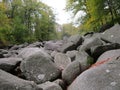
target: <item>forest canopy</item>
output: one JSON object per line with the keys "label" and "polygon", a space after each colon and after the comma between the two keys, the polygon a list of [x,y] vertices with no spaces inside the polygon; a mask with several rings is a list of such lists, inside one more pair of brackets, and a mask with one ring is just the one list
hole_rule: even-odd
{"label": "forest canopy", "polygon": [[67,4],[66,7],[67,11],[72,11],[74,14],[75,16],[79,11],[83,11],[85,14],[84,16],[79,18],[79,22],[81,23],[80,27],[81,31],[99,31],[101,28],[102,27],[106,25],[106,26],[109,25],[107,26],[112,26],[116,23],[120,23],[120,1],[118,0],[67,0]]}
{"label": "forest canopy", "polygon": [[54,25],[55,25],[55,17],[50,7],[43,3],[39,1],[39,2],[36,0],[2,0],[2,2],[0,2],[0,44],[8,45],[10,43],[17,43],[19,44],[25,42],[31,42],[41,40],[48,40],[54,38],[56,34]]}

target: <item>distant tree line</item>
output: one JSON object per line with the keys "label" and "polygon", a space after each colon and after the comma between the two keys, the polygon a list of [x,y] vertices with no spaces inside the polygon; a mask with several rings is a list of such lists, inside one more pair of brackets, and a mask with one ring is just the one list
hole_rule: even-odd
{"label": "distant tree line", "polygon": [[41,40],[48,40],[54,38],[56,34],[54,24],[55,26],[55,18],[53,13],[50,7],[43,3],[37,0],[2,0],[2,2],[0,2],[0,44],[7,45],[11,43],[18,43],[31,42]]}
{"label": "distant tree line", "polygon": [[80,11],[82,11],[86,14],[84,16],[79,18],[79,22],[81,23],[80,25],[80,29],[83,31],[99,31],[101,27],[106,25],[107,27],[107,25],[111,26],[115,24],[116,23],[120,23],[120,1],[118,0],[67,0],[67,4],[66,8],[68,11],[72,11],[75,15]]}

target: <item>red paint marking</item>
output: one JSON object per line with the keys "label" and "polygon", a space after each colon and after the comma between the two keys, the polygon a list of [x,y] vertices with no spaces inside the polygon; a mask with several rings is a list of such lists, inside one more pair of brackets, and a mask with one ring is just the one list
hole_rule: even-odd
{"label": "red paint marking", "polygon": [[91,68],[99,66],[102,64],[103,64],[111,60],[112,59],[108,58],[107,59],[97,62],[90,67]]}

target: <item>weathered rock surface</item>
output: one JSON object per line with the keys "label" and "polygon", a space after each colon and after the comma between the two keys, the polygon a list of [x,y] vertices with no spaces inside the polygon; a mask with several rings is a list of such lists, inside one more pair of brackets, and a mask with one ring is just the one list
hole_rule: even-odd
{"label": "weathered rock surface", "polygon": [[79,51],[87,51],[89,53],[90,48],[94,46],[101,45],[103,45],[102,39],[101,41],[100,39],[95,37],[90,37],[92,38],[86,38],[81,46],[80,45]]}
{"label": "weathered rock surface", "polygon": [[107,51],[115,49],[120,49],[120,44],[114,43],[110,44],[106,44],[104,45],[91,47],[91,55],[96,59],[102,54]]}
{"label": "weathered rock surface", "polygon": [[0,69],[4,70],[5,71],[9,72],[13,71],[22,60],[21,58],[15,58],[9,57],[11,58],[0,58]]}
{"label": "weathered rock surface", "polygon": [[93,58],[88,55],[85,51],[80,51],[82,52],[79,51],[76,55],[75,61],[79,61],[81,65],[81,71],[83,71],[87,69],[91,64],[93,64],[94,61]]}
{"label": "weathered rock surface", "polygon": [[116,25],[102,33],[101,36],[102,39],[109,42],[115,43],[119,43],[120,45],[120,25],[118,24],[116,24]]}
{"label": "weathered rock surface", "polygon": [[36,47],[32,47],[34,48],[23,48],[23,49],[19,51],[18,57],[20,57],[24,59],[25,59],[34,54],[37,52],[41,51],[41,49]]}
{"label": "weathered rock surface", "polygon": [[19,78],[8,73],[4,71],[0,70],[0,90],[43,90],[41,89],[37,89],[37,85],[32,81],[27,81]]}
{"label": "weathered rock surface", "polygon": [[49,55],[44,52],[45,51],[41,51],[39,52],[38,52],[30,56],[26,59],[23,61],[22,61],[20,66],[21,70],[24,74],[28,80],[32,80],[36,82],[37,83],[42,83],[46,81],[50,81],[55,80],[58,76],[59,78],[60,72],[60,71],[52,61]]}
{"label": "weathered rock surface", "polygon": [[79,52],[75,50],[72,51],[70,51],[66,52],[66,55],[71,58],[71,61],[74,61],[77,53]]}
{"label": "weathered rock surface", "polygon": [[62,86],[60,87],[64,90],[66,90],[66,86],[65,82],[61,79],[58,79],[53,82],[59,85],[60,86]]}
{"label": "weathered rock surface", "polygon": [[62,53],[57,53],[55,56],[54,61],[57,66],[62,70],[66,68],[65,67],[71,63],[71,59],[66,55]]}
{"label": "weathered rock surface", "polygon": [[78,46],[82,44],[83,40],[83,38],[79,35],[74,35],[70,37],[67,42],[62,45],[59,49],[59,51],[66,53],[67,51],[76,50]]}
{"label": "weathered rock surface", "polygon": [[51,82],[47,81],[49,82],[42,83],[44,84],[40,84],[37,86],[43,89],[41,90],[62,90],[62,89],[58,84]]}
{"label": "weathered rock surface", "polygon": [[115,49],[117,50],[113,50],[107,51],[100,56],[97,61],[99,62],[100,61],[108,59],[115,59],[120,56],[120,49]]}
{"label": "weathered rock surface", "polygon": [[120,58],[116,58],[118,59],[113,59],[105,62],[101,64],[102,63],[98,63],[93,67],[92,67],[84,72],[76,78],[76,80],[69,86],[67,90],[120,90]]}
{"label": "weathered rock surface", "polygon": [[71,84],[76,77],[81,73],[81,66],[79,61],[74,61],[66,67],[62,72],[62,78],[67,84],[67,85]]}

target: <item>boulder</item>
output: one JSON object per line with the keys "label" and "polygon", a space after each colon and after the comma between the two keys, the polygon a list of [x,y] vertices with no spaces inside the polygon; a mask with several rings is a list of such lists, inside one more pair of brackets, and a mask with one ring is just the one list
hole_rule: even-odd
{"label": "boulder", "polygon": [[[37,85],[32,81],[28,81],[21,79],[6,72],[2,70],[0,70],[0,90],[38,90],[37,87]],[[38,89],[41,90],[43,89]]]}
{"label": "boulder", "polygon": [[0,58],[0,69],[1,69],[8,72],[12,72],[22,60],[21,58],[15,58],[9,57],[11,58]]}
{"label": "boulder", "polygon": [[20,66],[21,70],[28,80],[31,80],[36,82],[37,83],[43,83],[47,81],[52,81],[59,77],[60,75],[60,71],[57,67],[52,61],[51,57],[43,51],[39,51],[41,52],[38,52],[30,56],[24,60],[22,61]]}
{"label": "boulder", "polygon": [[74,51],[70,51],[66,52],[66,55],[71,58],[71,61],[74,61],[75,59],[75,57],[78,52],[77,50],[72,50]]}
{"label": "boulder", "polygon": [[90,37],[92,38],[86,38],[81,46],[80,45],[79,51],[85,51],[89,53],[91,52],[89,52],[91,47],[99,45],[103,45],[102,39],[101,41],[100,39],[95,37]]}
{"label": "boulder", "polygon": [[57,53],[55,56],[54,61],[57,66],[62,70],[65,69],[66,66],[71,63],[71,59],[66,55],[62,53]]}
{"label": "boulder", "polygon": [[98,58],[97,62],[108,59],[115,59],[120,56],[120,49],[115,49],[117,50],[110,50],[105,52]]}
{"label": "boulder", "polygon": [[19,57],[23,58],[24,59],[25,59],[34,54],[41,51],[42,49],[35,47],[31,48],[24,48],[19,51],[18,56]]}
{"label": "boulder", "polygon": [[41,42],[35,42],[31,44],[26,47],[32,47],[30,48],[36,47],[41,48],[39,47],[43,47],[43,43]]}
{"label": "boulder", "polygon": [[60,79],[58,79],[53,82],[59,85],[60,86],[62,86],[60,87],[64,90],[66,90],[66,85],[64,81]]}
{"label": "boulder", "polygon": [[39,84],[38,87],[41,88],[43,89],[41,90],[62,90],[62,89],[58,84],[51,82],[47,81],[49,82],[42,83],[44,84]]}
{"label": "boulder", "polygon": [[[67,90],[120,90],[120,58],[116,58],[116,59],[107,60],[106,62],[101,62],[103,63],[99,62],[99,64],[97,61],[96,65],[93,66],[95,67],[92,67],[84,72],[76,78],[74,82],[69,86]],[[109,56],[111,57],[110,54]]]}
{"label": "boulder", "polygon": [[44,46],[44,47],[46,50],[50,50],[55,51],[53,50],[58,51],[58,47],[59,49],[62,43],[62,41],[54,41],[56,42],[52,41],[47,41]]}
{"label": "boulder", "polygon": [[108,42],[115,43],[119,43],[120,45],[120,25],[118,24],[115,25],[111,28],[102,33],[101,34],[101,39]]}
{"label": "boulder", "polygon": [[93,58],[86,53],[87,52],[81,51],[82,52],[79,51],[76,55],[75,61],[79,61],[81,65],[81,71],[83,71],[87,69],[90,65],[94,63],[94,62]]}
{"label": "boulder", "polygon": [[120,44],[115,43],[109,44],[97,46],[91,47],[91,51],[90,49],[92,57],[95,57],[93,58],[97,60],[98,57],[105,52],[111,50],[115,49],[119,49],[120,48]]}
{"label": "boulder", "polygon": [[74,80],[81,72],[81,66],[79,61],[74,61],[66,67],[62,72],[62,78],[66,83],[67,85],[71,84]]}
{"label": "boulder", "polygon": [[75,35],[71,36],[70,38],[68,38],[67,42],[62,45],[59,49],[59,51],[66,53],[68,51],[74,50],[77,49],[78,46],[82,44],[83,40],[83,38],[79,35]]}
{"label": "boulder", "polygon": [[72,42],[73,43],[77,46],[78,46],[83,42],[83,38],[78,34],[76,35],[72,35],[72,36],[68,38],[68,42]]}

